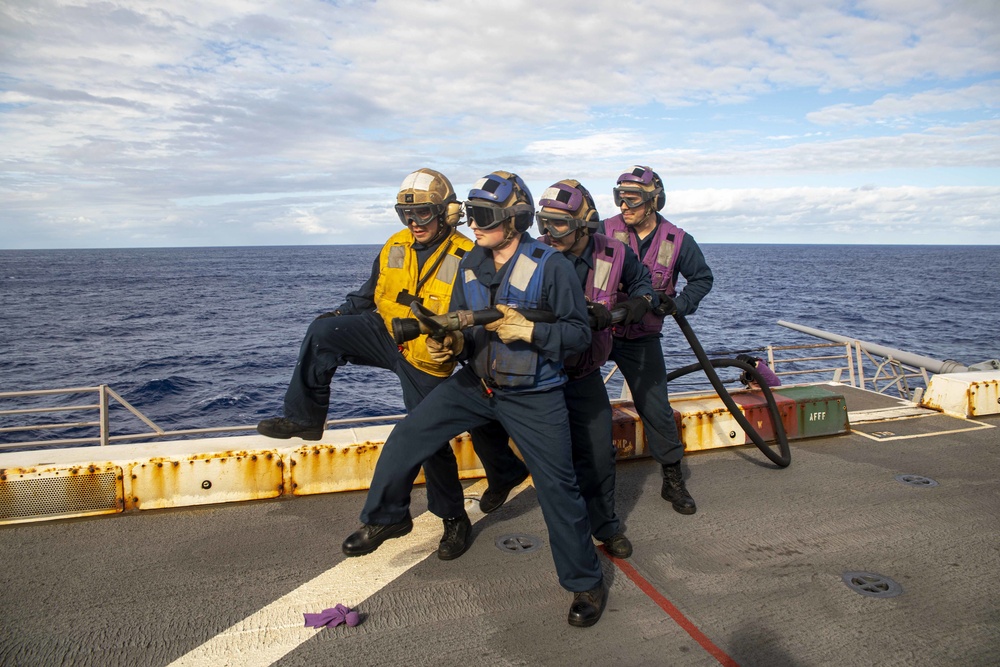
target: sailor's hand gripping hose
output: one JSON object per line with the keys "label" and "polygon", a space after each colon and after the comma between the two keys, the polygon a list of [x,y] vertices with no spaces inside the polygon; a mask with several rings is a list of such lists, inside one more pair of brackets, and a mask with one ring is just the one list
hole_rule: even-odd
{"label": "sailor's hand gripping hose", "polygon": [[[391,323],[394,340],[398,346],[423,334],[441,342],[448,332],[459,331],[477,325],[485,325],[503,319],[503,315],[495,308],[474,311],[470,310],[455,311],[438,315],[415,301],[410,305],[414,318],[393,318]],[[556,315],[549,310],[520,308],[516,311],[530,322],[538,322],[553,323],[557,321]],[[621,321],[615,319],[616,310],[610,312],[612,322]]]}

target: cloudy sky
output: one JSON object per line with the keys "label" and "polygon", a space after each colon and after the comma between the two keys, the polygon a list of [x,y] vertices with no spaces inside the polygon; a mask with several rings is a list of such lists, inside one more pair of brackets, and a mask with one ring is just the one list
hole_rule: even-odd
{"label": "cloudy sky", "polygon": [[623,0],[387,1],[104,0],[2,0],[0,12],[0,248],[50,248],[380,243],[400,226],[391,208],[404,175],[425,165],[447,173],[462,197],[477,178],[498,168],[520,173],[536,195],[559,178],[577,177],[595,194],[602,217],[615,214],[610,195],[618,174],[632,164],[650,164],[665,180],[668,196],[664,214],[705,243],[923,243],[1000,244],[1000,4],[995,0],[700,0],[696,2]]}

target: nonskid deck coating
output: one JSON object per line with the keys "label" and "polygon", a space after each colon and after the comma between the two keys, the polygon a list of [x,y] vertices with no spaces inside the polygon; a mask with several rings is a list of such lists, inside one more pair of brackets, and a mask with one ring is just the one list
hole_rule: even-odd
{"label": "nonskid deck coating", "polygon": [[[792,466],[779,471],[752,447],[701,452],[686,458],[689,486],[700,507],[696,516],[677,515],[660,499],[657,469],[651,460],[619,463],[617,505],[636,550],[628,564],[727,656],[740,665],[989,665],[1000,661],[1000,578],[996,577],[1000,539],[1000,436],[996,427],[972,431],[874,442],[860,433],[794,443]],[[338,545],[355,527],[364,493],[345,493],[280,500],[8,527],[0,530],[0,552],[5,563],[5,594],[0,604],[0,665],[165,665],[183,659],[204,644],[345,561]],[[713,665],[721,662],[609,559],[601,557],[611,588],[607,611],[596,627],[580,630],[564,621],[571,597],[557,585],[548,547],[517,557],[495,548],[496,537],[515,532],[545,537],[545,527],[530,486],[502,509],[477,521],[472,549],[457,561],[439,562],[430,546],[403,537],[391,565],[410,568],[362,600],[345,600],[335,581],[329,586],[327,607],[346,602],[365,616],[362,625],[313,631],[283,657],[260,662],[259,646],[231,647],[214,664],[558,665],[623,664]],[[869,599],[850,590],[840,579],[846,571],[874,571],[899,582],[904,594],[892,599]],[[924,475],[940,483],[934,488],[914,488],[894,479],[902,473]],[[377,574],[389,549],[351,562]],[[414,491],[414,514],[425,511],[424,491]],[[1000,418],[977,420],[995,427]],[[288,613],[320,611],[313,606]]]}

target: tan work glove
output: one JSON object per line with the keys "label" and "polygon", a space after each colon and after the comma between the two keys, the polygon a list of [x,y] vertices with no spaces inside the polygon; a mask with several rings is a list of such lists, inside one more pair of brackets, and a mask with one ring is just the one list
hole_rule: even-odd
{"label": "tan work glove", "polygon": [[442,341],[438,341],[430,336],[426,337],[425,342],[429,355],[434,362],[441,364],[447,363],[453,361],[461,352],[464,346],[464,335],[460,332],[448,332]]}
{"label": "tan work glove", "polygon": [[496,305],[497,310],[504,316],[500,319],[485,325],[485,329],[497,333],[502,342],[506,344],[516,341],[522,341],[530,343],[534,326],[534,323],[529,321],[515,309],[504,305]]}

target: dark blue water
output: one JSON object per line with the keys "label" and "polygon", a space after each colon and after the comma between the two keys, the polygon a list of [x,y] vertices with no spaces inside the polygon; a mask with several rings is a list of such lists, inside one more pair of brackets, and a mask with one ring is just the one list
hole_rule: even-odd
{"label": "dark blue water", "polygon": [[[283,395],[304,329],[315,316],[340,304],[346,294],[366,279],[378,246],[312,246],[296,247],[0,251],[0,391],[108,385],[167,430],[248,424],[279,413]],[[953,359],[967,364],[1000,357],[1000,247],[748,245],[715,244],[702,246],[716,276],[715,287],[689,321],[706,349],[715,354],[773,344],[806,344],[817,340],[774,324],[778,318],[940,359]],[[395,375],[386,371],[347,366],[336,373],[331,419],[404,412]],[[695,361],[680,331],[668,319],[663,343],[669,370]],[[0,410],[37,404],[80,404],[49,398],[30,402],[0,399]],[[124,432],[148,429],[140,424],[130,429],[120,410],[114,409],[112,426]],[[37,439],[45,434],[0,433],[0,443]],[[12,425],[14,417],[0,417],[0,427]],[[80,437],[80,433],[61,433],[57,437]]]}

